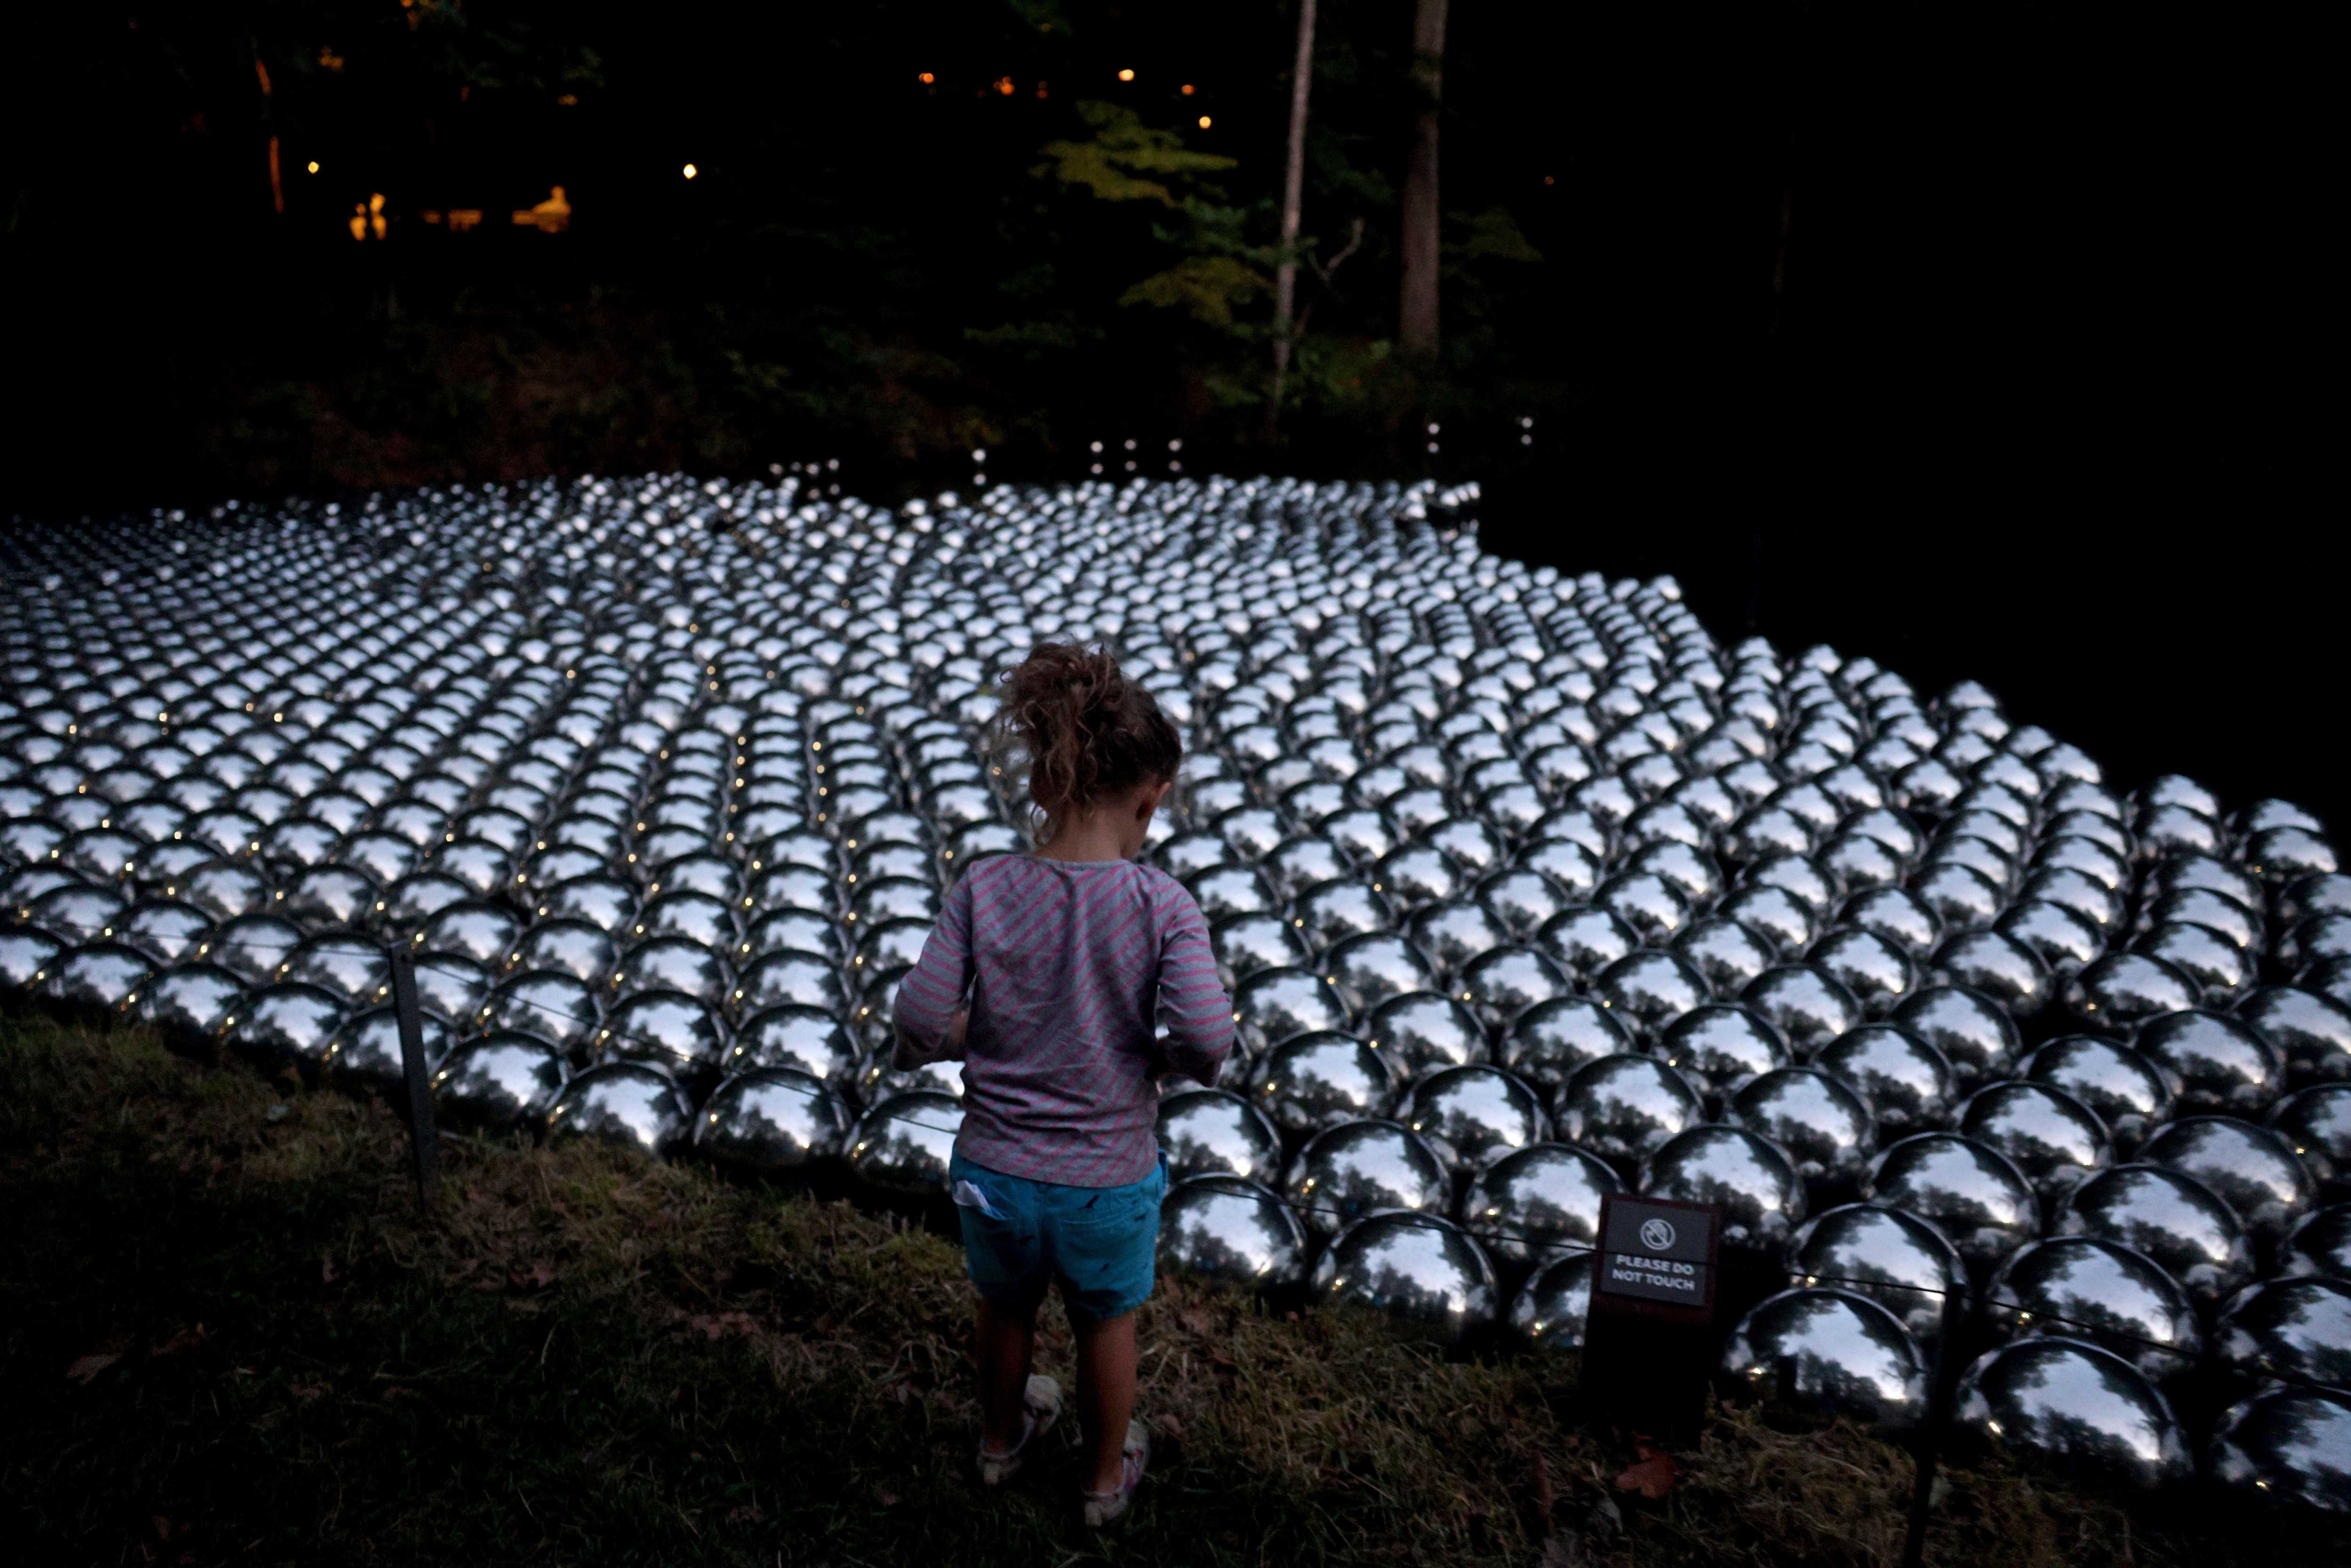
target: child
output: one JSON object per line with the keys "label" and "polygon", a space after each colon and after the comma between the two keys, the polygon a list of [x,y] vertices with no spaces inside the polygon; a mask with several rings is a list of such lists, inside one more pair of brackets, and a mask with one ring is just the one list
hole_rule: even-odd
{"label": "child", "polygon": [[[1042,819],[1036,852],[978,862],[951,889],[919,962],[901,982],[895,1016],[900,1069],[949,1057],[964,1061],[965,1110],[951,1173],[969,1271],[980,1296],[976,1336],[983,1419],[978,1467],[987,1486],[1008,1480],[1061,1410],[1059,1384],[1031,1372],[1035,1314],[1049,1283],[1058,1282],[1078,1338],[1079,1399],[1088,1447],[1082,1499],[1087,1524],[1102,1527],[1123,1516],[1147,1461],[1147,1431],[1131,1418],[1137,1360],[1134,1312],[1150,1295],[1165,1171],[1155,1142],[1156,1077],[1171,1070],[1212,1085],[1233,1040],[1231,1005],[1217,977],[1200,910],[1179,883],[1134,859],[1179,767],[1180,739],[1150,695],[1123,678],[1108,653],[1048,643],[1010,674],[996,729],[1030,758],[1029,792]],[[1170,1028],[1164,1056],[1155,1040],[1155,1015],[1163,1011]]]}

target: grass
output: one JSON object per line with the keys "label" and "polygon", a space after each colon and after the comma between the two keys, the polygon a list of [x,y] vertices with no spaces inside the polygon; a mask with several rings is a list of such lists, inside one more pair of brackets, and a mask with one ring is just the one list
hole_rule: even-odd
{"label": "grass", "polygon": [[[750,1186],[599,1147],[445,1143],[441,1209],[419,1218],[400,1124],[381,1103],[182,1061],[135,1030],[105,1035],[34,1017],[0,1022],[0,1484],[26,1563],[520,1562],[785,1564],[1655,1564],[1893,1563],[1912,1476],[1906,1455],[1844,1425],[1785,1433],[1748,1412],[1717,1412],[1661,1501],[1616,1490],[1630,1441],[1576,1425],[1573,1356],[1449,1358],[1365,1314],[1274,1312],[1248,1297],[1170,1279],[1144,1312],[1142,1405],[1158,1430],[1155,1475],[1126,1529],[1097,1536],[1076,1522],[1066,1457],[995,1496],[973,1479],[967,1289],[955,1247],[905,1218]],[[1928,1544],[1932,1563],[2220,1564],[2281,1543],[2158,1533],[2101,1499],[1993,1469],[1954,1473]],[[1046,1368],[1069,1377],[1069,1338],[1058,1319],[1045,1336]]]}

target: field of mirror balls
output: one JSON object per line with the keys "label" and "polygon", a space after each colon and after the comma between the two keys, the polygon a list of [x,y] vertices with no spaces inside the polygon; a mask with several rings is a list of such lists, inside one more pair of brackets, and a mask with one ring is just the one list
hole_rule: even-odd
{"label": "field of mirror balls", "polygon": [[2120,794],[2077,747],[2008,721],[1980,686],[1926,696],[1865,657],[1716,642],[1664,580],[1571,579],[1481,552],[1474,488],[1223,479],[991,490],[896,508],[674,476],[434,490],[20,530],[0,540],[0,989],[79,1015],[141,1019],[177,1048],[358,1087],[400,1082],[390,954],[414,955],[439,1117],[452,1126],[615,1140],[748,1174],[834,1171],[893,1199],[938,1194],[960,1112],[955,1068],[889,1070],[891,998],[959,869],[1026,842],[1019,760],[983,751],[991,676],[1045,638],[1103,640],[1161,699],[1189,746],[1182,788],[1147,849],[1207,913],[1241,1036],[1224,1087],[1166,1092],[1165,1263],[1268,1289],[1358,1298],[1455,1334],[1512,1335],[1538,1354],[1581,1346],[1601,1196],[1636,1191],[1722,1205],[1725,1248],[1787,1276],[1728,1336],[1722,1385],[1906,1431],[1922,1416],[1937,1340],[1953,1335],[1961,1438],[2147,1487],[2200,1475],[2248,1497],[2351,1511],[2351,885],[2318,821],[2284,801],[2225,805],[2177,776]]}

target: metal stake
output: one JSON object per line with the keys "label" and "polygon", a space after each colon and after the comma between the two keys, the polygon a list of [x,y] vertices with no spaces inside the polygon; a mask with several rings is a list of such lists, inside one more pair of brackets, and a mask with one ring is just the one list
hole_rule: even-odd
{"label": "metal stake", "polygon": [[437,1188],[437,1133],[434,1116],[430,1081],[423,1053],[422,1020],[412,954],[403,949],[394,952],[391,959],[393,997],[409,1101],[409,1113],[420,1207],[428,1212],[433,1208]]}
{"label": "metal stake", "polygon": [[1959,1331],[1961,1292],[1956,1289],[1943,1295],[1940,1328],[1931,1365],[1927,1406],[1916,1443],[1915,1486],[1909,1511],[1901,1568],[1920,1568],[1936,1476],[1948,1427],[1954,1339]]}

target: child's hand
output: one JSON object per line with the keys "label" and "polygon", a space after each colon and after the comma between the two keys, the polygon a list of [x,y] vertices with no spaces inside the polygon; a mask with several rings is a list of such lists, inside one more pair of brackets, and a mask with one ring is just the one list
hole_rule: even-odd
{"label": "child's hand", "polygon": [[965,1054],[970,1012],[967,1009],[957,1010],[951,1020],[946,1034],[946,1042],[950,1049],[953,1059],[961,1060]]}

